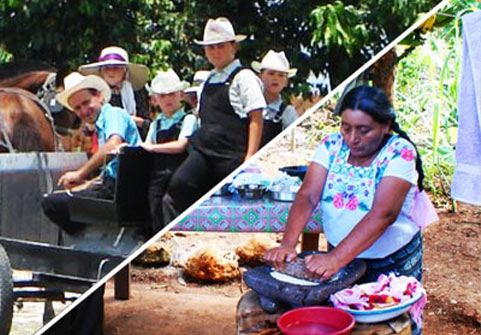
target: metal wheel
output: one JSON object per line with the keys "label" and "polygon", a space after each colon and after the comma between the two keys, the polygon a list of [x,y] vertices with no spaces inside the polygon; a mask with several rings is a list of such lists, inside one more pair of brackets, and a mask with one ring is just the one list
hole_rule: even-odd
{"label": "metal wheel", "polygon": [[14,304],[13,287],[12,272],[7,254],[2,246],[0,244],[0,335],[5,335],[9,334],[12,322],[13,314],[13,302]]}

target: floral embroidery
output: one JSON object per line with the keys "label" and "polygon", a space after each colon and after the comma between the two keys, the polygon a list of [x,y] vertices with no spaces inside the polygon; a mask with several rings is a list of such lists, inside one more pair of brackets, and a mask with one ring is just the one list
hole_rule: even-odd
{"label": "floral embroidery", "polygon": [[333,203],[334,207],[339,209],[344,207],[344,203],[343,199],[342,194],[338,193],[334,196],[333,201]]}
{"label": "floral embroidery", "polygon": [[405,147],[404,146],[401,150],[400,154],[403,159],[408,161],[412,161],[413,160],[415,155],[413,150],[411,150]]}
{"label": "floral embroidery", "polygon": [[406,142],[401,139],[393,137],[388,143],[384,150],[381,151],[370,167],[361,167],[353,166],[347,163],[347,159],[349,154],[349,149],[342,139],[341,134],[334,134],[325,138],[321,141],[328,151],[330,166],[322,201],[326,203],[331,203],[338,210],[346,209],[350,211],[355,211],[359,210],[367,213],[371,207],[376,187],[382,178],[387,167],[393,159],[400,157],[407,161],[412,161],[415,157],[415,152]]}
{"label": "floral embroidery", "polygon": [[353,195],[346,205],[346,208],[352,211],[357,209],[358,205],[359,205],[359,201],[357,199],[355,195]]}

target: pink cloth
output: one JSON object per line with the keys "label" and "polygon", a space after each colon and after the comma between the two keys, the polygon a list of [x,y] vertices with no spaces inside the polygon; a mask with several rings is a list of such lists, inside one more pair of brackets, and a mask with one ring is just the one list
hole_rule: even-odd
{"label": "pink cloth", "polygon": [[439,218],[433,205],[428,196],[424,191],[420,192],[417,188],[414,198],[414,203],[409,216],[420,230],[424,230],[428,225],[439,220]]}

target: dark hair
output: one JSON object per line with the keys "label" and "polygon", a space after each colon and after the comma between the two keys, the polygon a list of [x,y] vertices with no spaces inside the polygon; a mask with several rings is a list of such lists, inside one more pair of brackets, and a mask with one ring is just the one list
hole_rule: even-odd
{"label": "dark hair", "polygon": [[369,86],[358,86],[349,91],[341,100],[340,114],[347,109],[359,110],[368,114],[377,122],[384,125],[391,121],[392,121],[391,129],[401,137],[409,141],[414,147],[416,151],[416,169],[418,172],[418,187],[421,192],[424,188],[423,185],[424,175],[421,158],[414,142],[409,137],[406,132],[404,132],[396,121],[396,115],[387,96],[384,91],[378,88]]}

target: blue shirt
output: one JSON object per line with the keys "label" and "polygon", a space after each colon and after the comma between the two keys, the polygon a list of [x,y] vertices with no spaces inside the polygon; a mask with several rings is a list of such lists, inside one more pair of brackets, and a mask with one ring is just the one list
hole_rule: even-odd
{"label": "blue shirt", "polygon": [[[190,138],[195,133],[198,128],[198,121],[196,116],[191,114],[187,115],[183,108],[181,108],[174,113],[171,117],[167,117],[162,113],[159,114],[155,120],[151,123],[145,142],[147,143],[156,144],[156,135],[159,130],[165,130],[169,129],[173,125],[179,122],[186,115],[182,123],[181,129],[178,138]],[[158,121],[160,119],[161,129],[157,129],[158,127]]]}
{"label": "blue shirt", "polygon": [[[98,138],[98,143],[99,147],[103,146],[109,139],[113,135],[117,135],[121,137],[124,142],[132,146],[136,146],[142,141],[136,125],[129,114],[124,110],[118,107],[114,107],[107,103],[103,105],[95,122],[95,128]],[[104,172],[107,177],[116,178],[117,174],[118,158],[116,157],[109,162],[105,168]]]}

